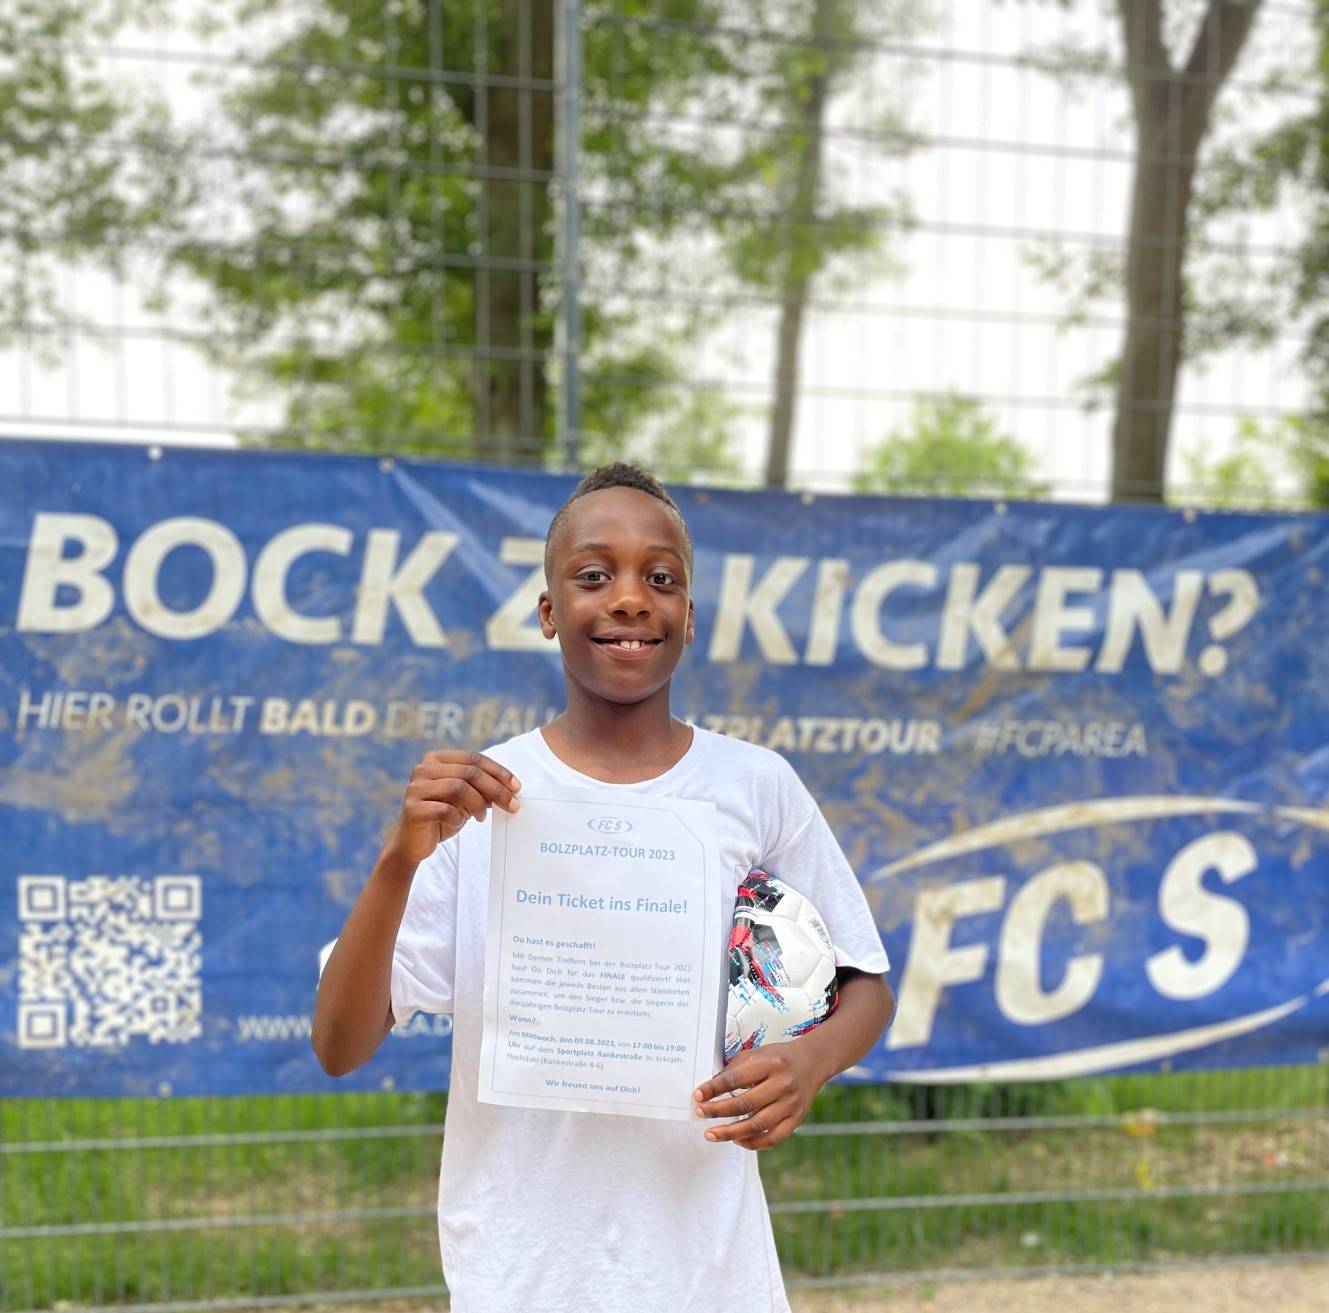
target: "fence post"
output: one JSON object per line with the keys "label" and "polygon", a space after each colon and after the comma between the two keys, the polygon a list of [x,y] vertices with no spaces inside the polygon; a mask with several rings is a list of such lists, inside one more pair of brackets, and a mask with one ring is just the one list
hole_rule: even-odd
{"label": "fence post", "polygon": [[563,0],[563,77],[561,151],[561,174],[563,209],[562,238],[562,380],[560,414],[560,441],[563,467],[574,473],[579,467],[579,445],[581,418],[579,363],[581,328],[579,273],[580,237],[579,179],[580,128],[580,103],[582,88],[582,12],[580,0]]}

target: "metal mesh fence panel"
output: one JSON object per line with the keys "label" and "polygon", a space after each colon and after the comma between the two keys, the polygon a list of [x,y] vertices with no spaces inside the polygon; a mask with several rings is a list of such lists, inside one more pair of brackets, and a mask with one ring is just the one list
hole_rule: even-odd
{"label": "metal mesh fence panel", "polygon": [[241,1097],[209,1099],[16,1101],[4,1111],[3,1307],[45,1309],[65,1303],[166,1308],[341,1299],[439,1291],[435,1206],[442,1099],[434,1096],[336,1094],[327,1096]]}
{"label": "metal mesh fence panel", "polygon": [[[991,1274],[1028,1274],[1329,1253],[1329,1069],[1321,1066],[1198,1073],[1146,1074],[1023,1086],[828,1087],[793,1140],[763,1155],[762,1170],[785,1276],[790,1288]],[[373,1301],[440,1294],[435,1209],[443,1097],[386,1093],[204,1099],[15,1101],[4,1109],[1,1307],[8,1313],[74,1304],[173,1309]]]}
{"label": "metal mesh fence panel", "polygon": [[1086,7],[951,0],[933,7],[851,0],[686,0],[658,10],[618,1],[430,0],[371,9],[325,0],[314,5],[126,7],[136,26],[98,21],[101,9],[8,33],[45,75],[0,156],[16,197],[5,226],[11,312],[0,340],[0,425],[9,433],[328,447],[563,466],[628,454],[680,479],[974,495],[1137,496],[1286,503],[1311,495],[1300,459],[1319,410],[1306,335],[1318,312],[1294,296],[1309,218],[1292,158],[1317,110],[1314,7],[1295,4]]}

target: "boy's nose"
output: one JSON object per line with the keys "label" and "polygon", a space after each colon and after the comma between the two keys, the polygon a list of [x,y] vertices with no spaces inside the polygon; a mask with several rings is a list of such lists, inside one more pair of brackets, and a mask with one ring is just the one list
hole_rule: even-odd
{"label": "boy's nose", "polygon": [[648,595],[642,588],[633,586],[625,586],[613,599],[612,611],[616,614],[623,613],[648,614],[650,609]]}

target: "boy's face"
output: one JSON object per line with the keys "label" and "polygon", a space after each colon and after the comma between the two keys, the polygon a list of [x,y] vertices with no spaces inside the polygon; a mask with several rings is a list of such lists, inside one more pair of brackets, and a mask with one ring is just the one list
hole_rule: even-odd
{"label": "boy's face", "polygon": [[663,502],[633,488],[609,488],[582,496],[571,504],[553,548],[548,585],[539,602],[539,620],[546,639],[560,638],[566,675],[597,698],[620,703],[638,703],[667,684],[687,644],[693,640],[693,618],[685,543],[679,520]]}

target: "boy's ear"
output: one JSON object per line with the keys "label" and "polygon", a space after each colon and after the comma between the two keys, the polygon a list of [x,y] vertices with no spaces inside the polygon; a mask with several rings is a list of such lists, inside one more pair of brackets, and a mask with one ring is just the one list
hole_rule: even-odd
{"label": "boy's ear", "polygon": [[556,635],[556,631],[552,621],[552,603],[548,591],[543,591],[539,596],[537,610],[538,619],[541,631],[545,639],[552,640]]}
{"label": "boy's ear", "polygon": [[693,643],[695,634],[695,612],[693,602],[689,597],[687,619],[685,629],[685,645]]}

